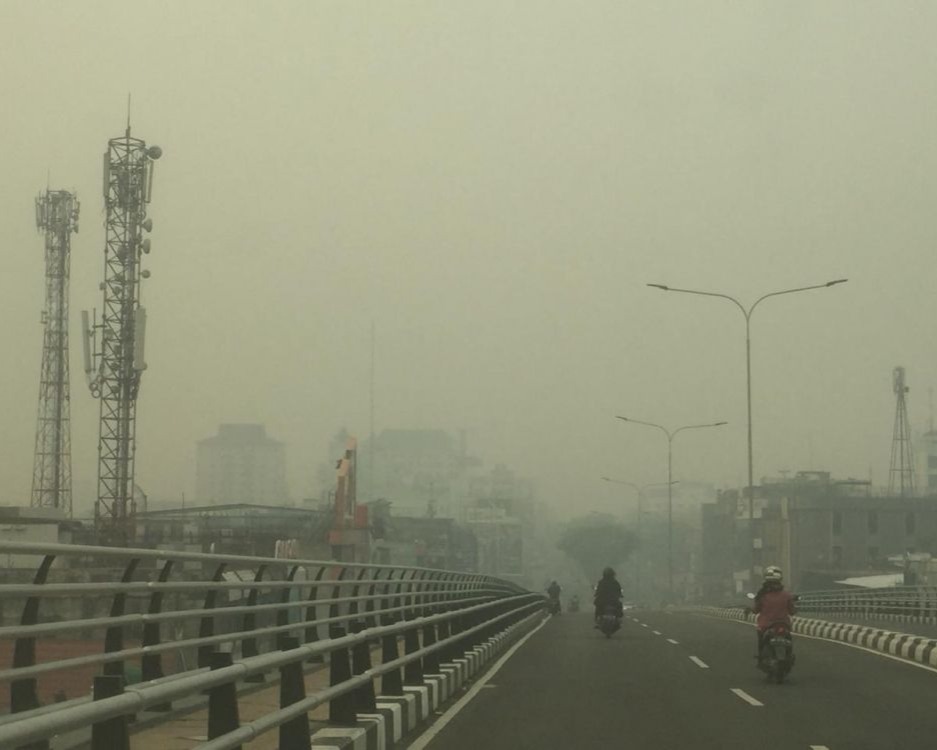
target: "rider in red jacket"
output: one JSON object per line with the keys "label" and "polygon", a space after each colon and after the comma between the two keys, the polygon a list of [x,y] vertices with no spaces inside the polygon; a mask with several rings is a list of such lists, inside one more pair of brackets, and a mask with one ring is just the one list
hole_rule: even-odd
{"label": "rider in red jacket", "polygon": [[772,623],[783,622],[790,628],[791,624],[791,618],[795,613],[795,597],[789,592],[784,590],[781,569],[776,566],[770,566],[765,569],[763,585],[756,595],[752,609],[757,615],[756,621],[758,653],[760,657],[765,632]]}

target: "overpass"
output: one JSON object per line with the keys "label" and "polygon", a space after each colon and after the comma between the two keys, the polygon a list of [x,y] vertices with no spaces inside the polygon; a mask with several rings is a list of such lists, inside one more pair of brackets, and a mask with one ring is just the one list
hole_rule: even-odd
{"label": "overpass", "polygon": [[[629,610],[622,630],[609,640],[593,629],[588,612],[547,618],[542,596],[487,576],[391,566],[70,546],[0,543],[2,609],[0,683],[7,687],[0,722],[0,748],[113,750],[263,748],[290,750],[403,748],[435,750],[545,748],[794,748],[840,750],[933,748],[936,743],[937,627],[929,621],[931,592],[908,591],[888,599],[831,594],[804,600],[811,613],[796,623],[798,662],[788,684],[770,685],[754,667],[754,634],[741,609]],[[895,617],[913,620],[917,635],[897,632]]]}

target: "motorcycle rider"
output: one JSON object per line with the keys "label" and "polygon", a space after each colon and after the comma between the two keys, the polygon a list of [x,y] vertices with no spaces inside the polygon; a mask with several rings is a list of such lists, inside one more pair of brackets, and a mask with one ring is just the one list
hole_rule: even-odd
{"label": "motorcycle rider", "polygon": [[555,579],[553,580],[547,590],[548,595],[550,599],[550,607],[552,612],[557,613],[561,612],[560,599],[561,588]]}
{"label": "motorcycle rider", "polygon": [[621,618],[623,614],[621,585],[616,579],[614,570],[610,567],[606,567],[603,571],[602,577],[595,587],[594,600],[595,608],[594,612],[595,626],[598,627],[598,619],[608,605],[615,605],[617,617]]}
{"label": "motorcycle rider", "polygon": [[791,617],[796,613],[794,595],[784,589],[782,571],[780,567],[772,565],[765,568],[763,584],[755,596],[752,610],[757,616],[756,621],[757,643],[757,658],[760,662],[766,633],[769,626],[774,623],[781,622],[785,623],[789,631],[792,623]]}

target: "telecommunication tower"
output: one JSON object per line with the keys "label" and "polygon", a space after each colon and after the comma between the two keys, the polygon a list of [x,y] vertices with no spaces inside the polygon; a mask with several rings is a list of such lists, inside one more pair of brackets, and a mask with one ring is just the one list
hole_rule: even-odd
{"label": "telecommunication tower", "polygon": [[46,285],[45,304],[41,319],[44,331],[31,500],[31,507],[55,508],[70,516],[72,511],[70,435],[70,401],[68,347],[70,236],[78,231],[79,203],[75,194],[64,190],[47,190],[35,198],[36,227],[45,234],[45,273]]}
{"label": "telecommunication tower", "polygon": [[901,497],[913,496],[915,491],[914,478],[913,458],[905,395],[909,390],[905,378],[905,369],[901,367],[896,367],[893,372],[893,389],[896,396],[896,409],[892,447],[888,491],[890,496],[897,495]]}
{"label": "telecommunication tower", "polygon": [[106,231],[102,313],[99,322],[96,316],[89,327],[87,311],[83,313],[85,368],[92,395],[100,400],[97,500],[95,504],[95,524],[99,542],[117,545],[133,544],[135,533],[134,475],[136,446],[136,404],[142,372],[147,368],[144,359],[145,309],[140,306],[141,281],[151,275],[142,266],[143,255],[150,253],[150,241],[142,236],[152,230],[152,220],[146,217],[152,189],[153,162],[162,155],[161,148],[132,137],[129,122],[124,136],[110,140],[104,158],[104,195],[106,214]]}

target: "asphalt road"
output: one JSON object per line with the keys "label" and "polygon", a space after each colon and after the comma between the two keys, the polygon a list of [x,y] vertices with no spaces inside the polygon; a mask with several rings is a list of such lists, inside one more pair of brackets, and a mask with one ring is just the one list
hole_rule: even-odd
{"label": "asphalt road", "polygon": [[690,614],[636,611],[610,640],[592,628],[590,614],[565,614],[551,619],[513,654],[481,690],[459,710],[443,716],[448,721],[426,745],[427,750],[523,750],[607,748],[721,750],[747,749],[850,750],[933,750],[937,745],[937,673],[847,646],[800,637],[794,642],[798,660],[787,684],[770,684],[754,666],[754,633],[751,625]]}

